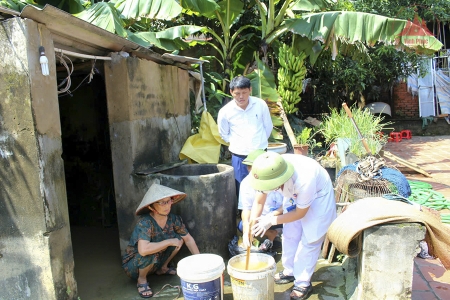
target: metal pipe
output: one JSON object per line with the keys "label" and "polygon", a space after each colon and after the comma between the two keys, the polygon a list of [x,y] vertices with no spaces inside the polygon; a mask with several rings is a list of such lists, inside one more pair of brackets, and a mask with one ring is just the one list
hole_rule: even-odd
{"label": "metal pipe", "polygon": [[63,53],[64,54],[68,56],[72,56],[74,57],[90,59],[99,60],[111,60],[111,57],[99,56],[95,56],[84,54],[82,54],[70,51],[57,48],[54,48],[55,52]]}
{"label": "metal pipe", "polygon": [[204,110],[207,111],[205,95],[204,84],[203,70],[202,67],[203,62],[199,62],[200,69],[201,81],[202,94],[202,98],[204,106]]}

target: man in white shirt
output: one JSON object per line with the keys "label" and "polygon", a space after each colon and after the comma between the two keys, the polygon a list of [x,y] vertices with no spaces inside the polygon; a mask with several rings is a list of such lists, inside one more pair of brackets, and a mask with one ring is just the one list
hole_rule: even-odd
{"label": "man in white shirt", "polygon": [[248,174],[247,168],[241,163],[250,152],[257,149],[267,149],[268,145],[268,138],[270,137],[273,127],[269,109],[265,101],[259,98],[251,96],[252,89],[250,80],[243,76],[237,76],[230,81],[230,92],[234,99],[219,110],[217,121],[218,125],[219,133],[224,141],[229,143],[229,150],[232,154],[232,162],[236,183],[236,190],[238,193],[240,183]]}
{"label": "man in white shirt", "polygon": [[[256,191],[251,187],[250,182],[251,178],[248,174],[241,182],[239,196],[238,209],[242,210],[240,228],[241,224],[243,229],[239,229],[243,232],[243,242],[245,246],[250,246],[249,235],[250,231],[249,224],[250,214],[255,197]],[[268,193],[262,213],[263,216],[268,215],[277,215],[282,214],[282,206],[283,196],[277,192]],[[260,246],[259,250],[265,252],[269,252],[273,246],[273,242],[278,234],[277,228],[283,228],[279,224],[268,229],[265,233],[266,238]],[[252,151],[242,163],[247,166],[248,171],[250,172],[254,161],[258,156],[266,152],[260,148],[256,150]]]}
{"label": "man in white shirt", "polygon": [[[305,299],[312,293],[311,277],[314,271],[327,230],[336,217],[336,206],[332,182],[326,170],[315,160],[305,156],[296,154],[280,154],[272,152],[268,152],[255,159],[250,176],[251,180],[250,184],[257,192],[252,208],[250,220],[258,221],[252,228],[252,232],[255,236],[263,235],[268,228],[277,224],[283,224],[282,255],[282,262],[284,270],[274,276],[275,283],[280,284],[294,281],[294,286],[290,295],[291,299]],[[283,202],[284,214],[277,216],[266,216],[260,217],[264,204],[267,191],[280,190],[284,197]]]}

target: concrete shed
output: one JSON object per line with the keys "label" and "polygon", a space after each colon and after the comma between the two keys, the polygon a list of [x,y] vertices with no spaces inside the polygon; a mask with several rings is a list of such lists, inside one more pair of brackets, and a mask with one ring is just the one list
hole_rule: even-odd
{"label": "concrete shed", "polygon": [[[174,56],[167,58],[74,17],[52,6],[47,6],[42,10],[28,5],[20,14],[0,21],[0,214],[0,299],[78,299],[71,236],[71,225],[85,226],[98,223],[104,226],[118,225],[121,245],[128,240],[133,224],[134,210],[153,181],[135,177],[136,171],[176,161],[185,140],[189,137],[191,126],[188,65],[174,61]],[[44,46],[49,68],[49,76],[42,75],[38,48]],[[81,55],[67,54],[73,52]]]}

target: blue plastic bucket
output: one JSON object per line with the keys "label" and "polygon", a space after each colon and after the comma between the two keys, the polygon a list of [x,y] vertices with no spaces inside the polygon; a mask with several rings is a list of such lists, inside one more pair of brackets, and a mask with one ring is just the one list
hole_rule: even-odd
{"label": "blue plastic bucket", "polygon": [[185,300],[205,300],[203,299],[219,300],[223,300],[223,273],[225,266],[223,259],[221,256],[213,254],[198,254],[186,257],[179,261],[177,268],[177,273],[181,280],[181,285],[184,297]]}

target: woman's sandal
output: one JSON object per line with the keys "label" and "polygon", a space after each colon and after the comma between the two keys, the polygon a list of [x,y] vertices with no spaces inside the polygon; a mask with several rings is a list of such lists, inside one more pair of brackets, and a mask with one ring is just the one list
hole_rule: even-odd
{"label": "woman's sandal", "polygon": [[[149,298],[153,296],[153,293],[151,288],[149,286],[147,281],[146,283],[138,284],[137,283],[138,292],[140,296],[140,297],[145,298]],[[139,289],[143,289],[144,290],[139,290]],[[148,294],[149,293],[151,294]]]}
{"label": "woman's sandal", "polygon": [[274,282],[277,284],[284,284],[292,282],[296,279],[295,278],[294,276],[288,276],[284,275],[283,271],[282,271],[278,273],[279,279],[275,279]]}
{"label": "woman's sandal", "polygon": [[[312,286],[311,284],[307,287],[294,286],[293,288],[290,296],[291,300],[303,300],[308,298],[312,291]],[[300,295],[297,295],[297,293],[294,293],[296,295],[292,296],[293,292],[295,291],[300,293]]]}

